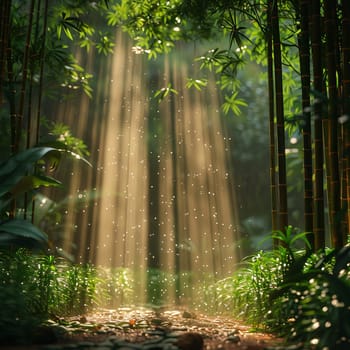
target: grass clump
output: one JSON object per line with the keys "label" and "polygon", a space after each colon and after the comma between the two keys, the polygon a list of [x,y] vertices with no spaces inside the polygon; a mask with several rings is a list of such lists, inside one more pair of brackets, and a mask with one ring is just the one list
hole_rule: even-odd
{"label": "grass clump", "polygon": [[[228,313],[257,328],[273,332],[285,338],[288,343],[302,344],[302,349],[320,349],[324,350],[337,349],[350,349],[350,246],[346,246],[340,250],[328,249],[312,254],[306,239],[306,234],[298,234],[289,227],[285,233],[279,232],[273,235],[274,239],[281,243],[277,248],[271,251],[261,251],[247,258],[242,262],[242,266],[231,276],[215,283],[208,291],[207,300],[215,294],[217,303],[217,311]],[[300,242],[306,243],[306,249],[300,249]]]}
{"label": "grass clump", "polygon": [[97,305],[98,285],[99,278],[96,267],[88,265],[73,265],[60,258],[49,255],[40,255],[34,254],[25,249],[0,250],[0,343],[22,343],[30,341],[37,327],[44,321],[53,316],[79,315],[86,312]]}

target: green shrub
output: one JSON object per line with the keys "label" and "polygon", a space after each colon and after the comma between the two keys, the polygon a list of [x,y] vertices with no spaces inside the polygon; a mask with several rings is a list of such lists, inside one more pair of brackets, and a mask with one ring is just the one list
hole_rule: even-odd
{"label": "green shrub", "polygon": [[285,281],[276,294],[283,295],[284,301],[283,306],[288,320],[282,329],[284,335],[291,341],[303,342],[305,348],[320,349],[349,349],[350,343],[350,247],[346,246],[339,251],[331,250],[325,253],[321,252],[309,258],[307,262],[301,270],[295,269],[288,275]]}
{"label": "green shrub", "polygon": [[27,253],[23,249],[12,252],[0,251],[0,326],[1,330],[0,335],[0,343],[22,343],[30,339],[34,329],[42,322],[45,317],[37,308],[40,303],[39,294],[39,287],[36,283],[32,261]]}

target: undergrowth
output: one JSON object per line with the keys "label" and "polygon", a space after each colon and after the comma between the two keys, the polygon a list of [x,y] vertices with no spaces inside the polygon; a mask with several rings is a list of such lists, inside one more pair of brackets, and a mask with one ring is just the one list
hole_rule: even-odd
{"label": "undergrowth", "polygon": [[[214,314],[225,313],[250,325],[254,328],[273,332],[284,337],[289,342],[303,345],[303,349],[348,349],[350,336],[350,247],[346,246],[339,251],[329,249],[312,254],[305,236],[289,228],[284,232],[276,232],[271,236],[280,243],[276,249],[258,252],[244,259],[234,274],[214,283],[213,276],[201,279],[201,283],[194,288],[188,285],[194,276],[187,272],[181,284],[178,276],[158,270],[148,270],[147,276],[134,275],[131,270],[124,268],[107,269],[90,265],[74,265],[59,257],[33,254],[24,249],[0,251],[0,343],[28,341],[36,326],[54,315],[59,316],[80,315],[100,306],[109,307],[137,304],[141,278],[146,282],[147,302],[158,308],[176,287],[186,292],[178,296],[178,302],[189,302],[191,296],[194,309]],[[300,249],[300,241],[305,245],[306,249]]]}
{"label": "undergrowth", "polygon": [[[296,232],[290,227],[284,232],[277,232],[272,237],[281,243],[274,251],[261,251],[243,261],[241,267],[231,276],[218,282],[207,291],[207,298],[215,294],[216,298],[217,311],[228,313],[246,322],[256,329],[263,329],[279,335],[285,338],[287,342],[298,344],[300,349],[343,350],[350,348],[350,246],[345,246],[341,250],[327,249],[312,254],[305,234]],[[300,249],[300,241],[306,244],[306,249]]]}

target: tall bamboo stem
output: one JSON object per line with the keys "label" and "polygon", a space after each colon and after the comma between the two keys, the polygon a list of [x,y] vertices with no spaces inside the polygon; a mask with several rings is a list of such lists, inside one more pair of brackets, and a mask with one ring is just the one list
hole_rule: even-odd
{"label": "tall bamboo stem", "polygon": [[16,138],[14,146],[14,150],[16,153],[19,149],[23,119],[25,102],[26,92],[26,87],[28,71],[29,60],[30,58],[31,38],[33,22],[35,2],[35,0],[31,0],[30,7],[27,32],[25,46],[23,61],[22,74],[22,81],[20,95],[19,105],[16,123]]}
{"label": "tall bamboo stem", "polygon": [[[270,181],[271,203],[271,209],[272,231],[278,230],[278,221],[277,198],[276,170],[276,160],[275,129],[275,99],[274,90],[273,61],[273,45],[271,27],[271,3],[269,0],[267,3],[268,8],[267,11],[267,27],[266,31],[267,49],[268,71],[268,81],[269,115],[269,140],[270,170]],[[276,245],[276,242],[273,243]]]}
{"label": "tall bamboo stem", "polygon": [[314,169],[315,186],[314,191],[314,224],[315,246],[315,251],[325,247],[325,226],[324,203],[324,176],[323,165],[324,163],[323,148],[324,143],[323,138],[323,115],[322,106],[323,102],[321,98],[321,94],[323,89],[323,81],[322,74],[323,70],[322,65],[321,23],[320,20],[320,0],[312,0],[311,23],[311,42],[312,54],[313,76],[313,86],[316,96],[314,100],[314,111],[315,115],[314,126],[314,160],[315,164]]}
{"label": "tall bamboo stem", "polygon": [[347,212],[347,225],[343,233],[344,243],[348,240],[349,233],[350,213],[350,129],[349,131],[350,125],[350,34],[349,36],[350,28],[350,2],[347,0],[342,0],[342,76],[342,102],[343,114],[346,118],[346,121],[343,125],[343,145],[344,143],[343,154],[345,159],[344,163],[345,173],[345,187],[344,185],[345,199],[342,209]]}
{"label": "tall bamboo stem", "polygon": [[337,80],[336,67],[336,55],[337,49],[336,45],[337,39],[337,31],[333,28],[337,28],[336,23],[336,2],[329,0],[325,0],[325,19],[326,41],[326,57],[327,67],[328,89],[328,116],[327,120],[328,132],[327,134],[328,138],[328,145],[329,151],[327,157],[327,161],[329,162],[330,178],[328,192],[329,209],[332,245],[337,248],[343,246],[341,229],[340,204],[340,185],[339,166],[338,143],[338,118],[339,114],[337,106],[338,102]]}
{"label": "tall bamboo stem", "polygon": [[314,247],[313,222],[313,193],[312,170],[312,146],[310,108],[310,60],[309,37],[309,0],[302,0],[300,3],[300,33],[298,38],[299,48],[300,71],[301,75],[302,95],[303,125],[302,124],[303,142],[303,152],[304,182],[304,214],[305,230],[308,234],[308,239],[313,249]]}
{"label": "tall bamboo stem", "polygon": [[278,2],[274,1],[272,5],[272,14],[271,18],[273,43],[274,60],[275,88],[277,128],[277,142],[278,164],[278,184],[279,206],[279,226],[280,230],[284,231],[288,225],[288,217],[287,194],[286,171],[285,144],[284,110],[283,91],[282,63],[281,54],[281,46],[279,24],[279,15]]}
{"label": "tall bamboo stem", "polygon": [[8,38],[10,22],[10,16],[11,0],[3,0],[0,4],[0,83],[1,81],[0,88],[0,106],[3,101],[3,87],[5,79],[6,65],[6,55],[8,47]]}

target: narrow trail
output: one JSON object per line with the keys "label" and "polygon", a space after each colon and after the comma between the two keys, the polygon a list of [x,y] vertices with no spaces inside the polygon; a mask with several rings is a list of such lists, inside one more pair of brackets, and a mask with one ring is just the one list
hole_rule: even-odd
{"label": "narrow trail", "polygon": [[181,310],[167,310],[157,311],[146,309],[135,309],[124,308],[116,310],[101,309],[89,314],[80,317],[68,318],[59,318],[49,321],[48,325],[42,327],[36,336],[36,344],[23,346],[0,346],[1,349],[14,350],[52,350],[79,349],[112,350],[116,349],[127,350],[177,350],[233,350],[238,349],[253,350],[274,349],[281,348],[282,341],[268,334],[251,332],[250,328],[226,317],[219,316],[213,317]]}

